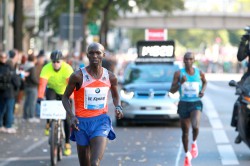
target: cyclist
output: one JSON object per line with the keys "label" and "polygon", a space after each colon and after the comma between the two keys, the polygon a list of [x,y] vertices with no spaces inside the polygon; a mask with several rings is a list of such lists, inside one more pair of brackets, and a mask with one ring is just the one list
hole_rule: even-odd
{"label": "cyclist", "polygon": [[[105,55],[104,51],[104,47],[99,43],[93,43],[88,46],[87,52],[87,56],[89,60],[89,65],[85,67],[81,68],[73,73],[70,77],[70,79],[62,100],[64,107],[71,118],[71,126],[73,129],[70,139],[73,141],[76,141],[78,154],[78,158],[81,166],[100,165],[100,161],[103,156],[108,138],[111,140],[115,139],[115,134],[112,127],[111,121],[109,117],[106,113],[108,112],[107,97],[108,99],[108,91],[111,90],[111,94],[113,99],[113,103],[115,107],[115,113],[117,118],[119,119],[123,117],[122,109],[120,105],[120,100],[117,88],[118,85],[116,76],[113,73],[102,67],[102,60]],[[70,95],[74,92],[75,110],[76,116],[73,114],[69,100]]]}
{"label": "cyclist", "polygon": [[[51,53],[50,60],[51,58],[51,62],[47,63],[42,69],[40,75],[38,93],[38,102],[42,100],[44,96],[46,90],[46,100],[61,100],[63,94],[65,90],[70,76],[73,72],[73,70],[71,66],[62,60],[62,52],[58,50],[56,50]],[[67,155],[71,155],[70,136],[70,120],[68,116],[66,116],[66,120],[64,120],[65,138],[65,142],[64,155],[69,156]],[[45,131],[45,135],[49,135],[49,120],[47,120]]]}

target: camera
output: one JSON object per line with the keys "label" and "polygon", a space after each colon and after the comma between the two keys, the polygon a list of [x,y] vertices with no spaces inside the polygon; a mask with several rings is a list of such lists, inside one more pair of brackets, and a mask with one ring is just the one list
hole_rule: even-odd
{"label": "camera", "polygon": [[[241,41],[245,42],[246,41],[250,41],[250,26],[247,26],[243,29],[247,32],[243,35],[242,34]],[[249,47],[250,49],[250,44]]]}
{"label": "camera", "polygon": [[247,33],[242,36],[247,40],[250,40],[250,26],[245,27],[244,29],[246,32]]}
{"label": "camera", "polygon": [[250,35],[250,26],[245,27],[244,29],[246,32],[246,34]]}

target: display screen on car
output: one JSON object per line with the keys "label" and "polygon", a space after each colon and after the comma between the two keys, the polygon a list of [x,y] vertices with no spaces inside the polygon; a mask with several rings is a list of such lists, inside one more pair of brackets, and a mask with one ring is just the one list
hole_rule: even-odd
{"label": "display screen on car", "polygon": [[175,53],[174,55],[175,48],[175,44],[174,41],[170,40],[166,41],[138,41],[137,44],[137,49],[138,57],[136,60],[136,62],[170,62],[174,60]]}

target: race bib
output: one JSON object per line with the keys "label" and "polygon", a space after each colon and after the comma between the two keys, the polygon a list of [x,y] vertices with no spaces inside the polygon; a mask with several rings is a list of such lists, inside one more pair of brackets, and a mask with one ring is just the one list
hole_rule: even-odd
{"label": "race bib", "polygon": [[110,87],[85,87],[84,105],[85,110],[86,109],[93,110],[97,110],[105,108],[107,101],[108,94],[109,88]]}
{"label": "race bib", "polygon": [[181,91],[182,97],[190,98],[197,97],[198,97],[199,91],[199,82],[184,82],[181,87]]}

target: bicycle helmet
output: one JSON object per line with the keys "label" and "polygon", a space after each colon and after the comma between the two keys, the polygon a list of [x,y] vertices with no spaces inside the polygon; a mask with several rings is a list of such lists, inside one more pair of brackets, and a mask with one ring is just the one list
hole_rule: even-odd
{"label": "bicycle helmet", "polygon": [[61,59],[62,59],[62,52],[58,50],[55,50],[51,52],[50,60],[51,59],[53,61],[57,61]]}

